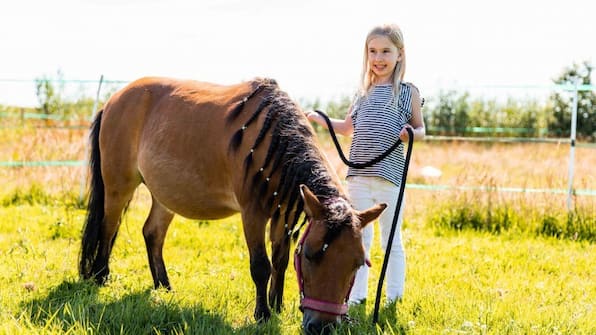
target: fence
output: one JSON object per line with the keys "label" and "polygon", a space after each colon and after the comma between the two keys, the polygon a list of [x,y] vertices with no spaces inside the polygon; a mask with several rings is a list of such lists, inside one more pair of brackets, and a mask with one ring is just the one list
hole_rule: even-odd
{"label": "fence", "polygon": [[[574,169],[575,161],[576,135],[578,103],[578,91],[596,91],[596,85],[580,85],[576,79],[575,84],[549,85],[508,85],[460,86],[456,89],[517,89],[521,90],[534,89],[569,92],[572,96],[572,112],[570,128],[570,139],[561,138],[555,139],[550,138],[480,137],[432,136],[427,136],[428,140],[443,141],[441,140],[460,141],[511,142],[553,142],[557,143],[566,142],[570,144],[568,175],[568,190],[552,189],[531,189],[510,187],[492,188],[490,190],[502,192],[550,193],[560,194],[567,193],[567,209],[572,210],[572,195],[596,196],[596,190],[573,190]],[[88,163],[84,161],[65,160],[60,161],[14,162],[15,161],[0,162],[0,167],[68,166],[83,166]],[[103,83],[124,84],[128,81],[116,80],[107,80],[101,75],[99,80],[49,80],[53,82],[66,83],[66,82],[98,85],[90,118],[96,113]],[[443,185],[406,184],[408,188],[428,190],[447,190],[451,189],[474,190],[487,190],[487,187],[458,187]],[[513,133],[525,131],[521,128],[509,129],[477,127],[470,127],[469,130],[476,133],[502,131],[506,130]],[[20,118],[25,119],[58,119],[56,116],[22,111]],[[0,82],[9,83],[31,83],[31,80],[6,79],[0,79]],[[81,198],[83,193],[84,185],[84,179],[81,183]],[[594,147],[593,143],[580,145]],[[7,117],[6,113],[0,113],[0,117]]]}

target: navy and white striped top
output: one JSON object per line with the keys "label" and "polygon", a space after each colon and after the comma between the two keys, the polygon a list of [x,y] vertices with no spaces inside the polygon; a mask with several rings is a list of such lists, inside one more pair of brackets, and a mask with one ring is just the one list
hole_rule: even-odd
{"label": "navy and white striped top", "polygon": [[[358,163],[365,162],[377,157],[394,144],[399,138],[399,133],[412,116],[411,99],[411,85],[402,83],[400,89],[399,103],[396,102],[393,96],[393,86],[390,84],[374,86],[367,96],[357,98],[352,107],[352,119],[354,131],[350,151],[350,161]],[[346,176],[378,176],[386,179],[399,187],[405,164],[404,145],[400,144],[392,153],[380,162],[370,167],[362,169],[349,168]]]}

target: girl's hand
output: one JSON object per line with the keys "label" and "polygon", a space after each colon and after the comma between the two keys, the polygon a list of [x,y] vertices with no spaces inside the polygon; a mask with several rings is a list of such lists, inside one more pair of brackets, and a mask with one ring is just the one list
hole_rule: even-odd
{"label": "girl's hand", "polygon": [[402,128],[402,129],[399,136],[402,142],[403,142],[407,143],[409,140],[409,134],[406,129],[407,128],[413,129],[412,130],[413,133],[414,129],[411,125],[407,124]]}
{"label": "girl's hand", "polygon": [[319,118],[319,114],[313,111],[306,111],[305,114],[308,120],[310,121],[314,121],[316,122]]}

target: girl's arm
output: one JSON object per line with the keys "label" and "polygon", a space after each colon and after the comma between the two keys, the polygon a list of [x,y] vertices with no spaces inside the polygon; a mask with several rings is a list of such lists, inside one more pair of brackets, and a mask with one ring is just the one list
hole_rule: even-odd
{"label": "girl's arm", "polygon": [[[353,127],[351,115],[351,107],[350,107],[346,116],[344,120],[331,118],[330,120],[335,132],[342,135],[347,136],[351,136],[353,132]],[[310,120],[318,124],[327,129],[327,124],[322,116],[315,112],[308,112],[306,117]]]}
{"label": "girl's arm", "polygon": [[412,86],[412,95],[411,99],[412,111],[412,116],[408,124],[402,130],[400,134],[400,139],[404,142],[408,142],[409,138],[408,133],[405,128],[410,128],[413,130],[414,140],[416,141],[424,139],[425,135],[425,127],[421,109],[422,105],[420,95],[418,89],[414,86]]}

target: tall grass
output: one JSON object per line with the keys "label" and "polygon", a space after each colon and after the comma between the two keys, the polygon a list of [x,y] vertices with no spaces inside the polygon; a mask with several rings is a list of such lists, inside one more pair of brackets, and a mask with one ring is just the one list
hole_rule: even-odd
{"label": "tall grass", "polygon": [[593,204],[584,203],[576,205],[574,209],[568,212],[556,207],[537,204],[531,200],[532,195],[503,196],[494,191],[486,191],[482,192],[459,192],[437,203],[432,208],[427,219],[428,224],[438,229],[469,230],[490,232],[494,234],[507,233],[550,236],[563,239],[588,241],[592,243],[596,242],[596,210]]}

